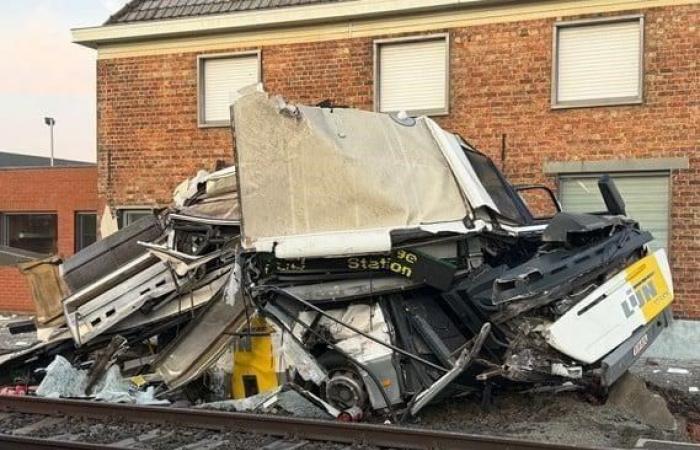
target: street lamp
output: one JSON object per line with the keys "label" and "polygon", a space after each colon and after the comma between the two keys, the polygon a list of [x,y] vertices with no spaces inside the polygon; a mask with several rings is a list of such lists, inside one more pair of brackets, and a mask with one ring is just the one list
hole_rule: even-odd
{"label": "street lamp", "polygon": [[54,165],[54,134],[53,129],[56,122],[54,118],[52,117],[45,117],[44,120],[45,124],[50,127],[50,166],[53,167]]}

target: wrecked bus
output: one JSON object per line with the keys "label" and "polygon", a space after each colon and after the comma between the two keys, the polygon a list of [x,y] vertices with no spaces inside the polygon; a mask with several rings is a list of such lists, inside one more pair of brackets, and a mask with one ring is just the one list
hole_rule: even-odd
{"label": "wrecked bus", "polygon": [[436,398],[472,391],[484,392],[505,383],[524,383],[537,390],[605,389],[617,380],[669,322],[673,291],[669,265],[663,249],[652,253],[647,246],[653,237],[625,214],[625,205],[612,180],[604,176],[598,184],[608,210],[582,214],[563,213],[552,195],[558,212],[549,219],[535,219],[516,188],[510,185],[492,161],[458,136],[442,130],[433,120],[344,109],[295,106],[261,92],[248,92],[233,105],[241,211],[242,289],[255,308],[277,324],[295,349],[284,352],[297,381],[339,409],[381,409],[405,406],[412,415]]}
{"label": "wrecked bus", "polygon": [[[123,376],[140,375],[137,390],[149,385],[155,398],[171,398],[198,380],[207,379],[211,390],[221,390],[208,374],[233,352],[233,397],[252,397],[283,385],[303,393],[334,416],[360,417],[364,412],[415,415],[427,404],[449,396],[475,393],[487,399],[497,389],[514,387],[527,392],[606,391],[634,362],[671,321],[672,279],[665,252],[648,248],[652,236],[626,215],[625,204],[611,179],[604,177],[598,183],[607,210],[581,214],[563,213],[553,194],[544,188],[554,214],[536,218],[523,197],[536,186],[512,187],[492,161],[459,136],[445,131],[430,119],[347,109],[293,105],[253,87],[242,91],[232,106],[236,165],[211,174],[204,171],[177,187],[172,206],[121,230],[64,261],[54,257],[25,265],[37,309],[38,344],[0,357],[0,366],[17,366],[46,357],[67,356],[75,363],[94,361],[87,377],[95,384],[110,361],[116,361]],[[84,386],[83,395],[96,395]]]}

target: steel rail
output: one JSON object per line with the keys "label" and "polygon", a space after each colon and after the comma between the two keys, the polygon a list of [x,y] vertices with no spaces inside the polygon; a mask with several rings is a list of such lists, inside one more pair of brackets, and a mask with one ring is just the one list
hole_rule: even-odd
{"label": "steel rail", "polygon": [[283,416],[236,413],[196,409],[183,409],[163,407],[141,406],[73,400],[60,400],[31,397],[0,397],[0,411],[28,413],[43,415],[61,415],[105,419],[119,418],[125,421],[158,424],[169,424],[184,427],[224,431],[236,431],[282,437],[294,436],[300,439],[352,444],[362,443],[375,446],[405,449],[446,450],[593,450],[592,447],[576,447],[567,445],[536,442],[507,438],[466,434],[453,432],[406,428],[394,426],[350,423],[295,418]]}
{"label": "steel rail", "polygon": [[[103,444],[94,444],[77,442],[27,437],[23,436],[13,436],[0,434],[0,449],[5,450],[96,450],[104,450],[107,446]],[[111,450],[129,450],[125,447],[116,447],[111,445],[107,447]]]}

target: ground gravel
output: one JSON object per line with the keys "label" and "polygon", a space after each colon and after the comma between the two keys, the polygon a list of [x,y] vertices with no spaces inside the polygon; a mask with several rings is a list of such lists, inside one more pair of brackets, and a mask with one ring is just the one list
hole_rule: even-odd
{"label": "ground gravel", "polygon": [[484,434],[572,445],[606,447],[633,447],[639,438],[680,440],[687,441],[684,426],[673,432],[659,430],[644,424],[629,414],[586,396],[576,393],[544,394],[527,394],[509,393],[495,396],[493,406],[486,412],[478,400],[470,397],[449,400],[441,404],[426,407],[419,418],[406,424],[410,426],[476,434]]}

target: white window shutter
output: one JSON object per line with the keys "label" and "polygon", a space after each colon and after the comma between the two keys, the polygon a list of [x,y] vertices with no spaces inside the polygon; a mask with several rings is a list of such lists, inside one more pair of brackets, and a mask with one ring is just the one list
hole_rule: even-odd
{"label": "white window shutter", "polygon": [[448,44],[446,38],[441,38],[423,41],[400,43],[385,43],[378,46],[378,66],[379,112],[396,112],[401,111],[431,113],[432,112],[447,112],[447,60]]}
{"label": "white window shutter", "polygon": [[208,123],[215,123],[228,122],[230,118],[229,108],[237,91],[244,87],[257,83],[260,79],[258,54],[253,55],[237,56],[222,58],[203,59],[202,77],[203,83],[203,122]]}
{"label": "white window shutter", "polygon": [[642,24],[640,19],[628,21],[590,25],[564,26],[558,28],[557,45],[558,62],[557,71],[557,102],[568,102],[606,100],[612,99],[633,100],[641,97],[640,75],[641,31]]}
{"label": "white window shutter", "polygon": [[[612,175],[626,205],[627,215],[638,221],[643,229],[652,233],[654,240],[649,246],[654,250],[663,247],[668,249],[670,206],[670,180],[667,174],[651,175],[640,174],[636,175]],[[574,176],[562,177],[560,184],[560,193],[563,209],[570,212],[580,213],[605,211],[606,207],[598,188],[598,177]]]}

